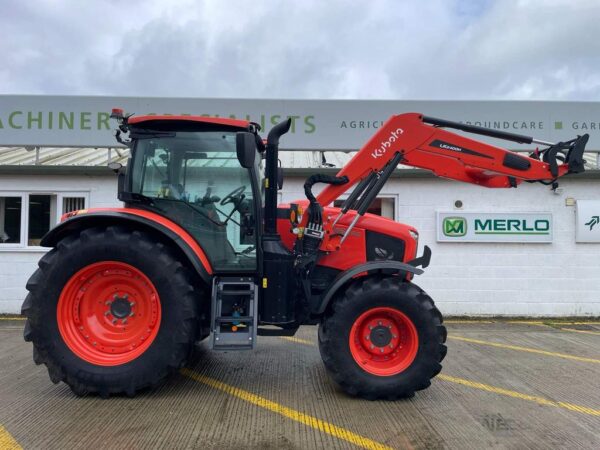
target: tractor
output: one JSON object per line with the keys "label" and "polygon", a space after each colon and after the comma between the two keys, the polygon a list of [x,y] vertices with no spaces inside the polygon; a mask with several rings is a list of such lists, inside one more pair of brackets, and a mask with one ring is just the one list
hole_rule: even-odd
{"label": "tractor", "polygon": [[[585,171],[583,154],[589,135],[554,144],[526,136],[410,113],[392,116],[335,176],[317,173],[308,177],[304,185],[305,199],[278,205],[277,194],[284,180],[278,157],[280,138],[291,128],[290,118],[274,126],[263,141],[258,124],[242,120],[212,117],[164,115],[126,115],[122,109],[113,109],[111,117],[117,121],[115,136],[119,143],[131,149],[127,165],[116,168],[120,208],[97,208],[68,212],[40,243],[51,248],[39,261],[39,267],[29,280],[22,312],[27,318],[23,338],[33,344],[33,362],[46,365],[52,382],[65,382],[77,396],[92,393],[105,397],[115,394],[133,396],[142,389],[154,387],[185,365],[196,343],[206,340],[213,351],[253,350],[259,336],[293,336],[302,325],[318,325],[318,345],[327,373],[349,395],[370,399],[394,399],[411,397],[441,371],[447,333],[441,314],[430,297],[412,281],[430,264],[431,252],[426,245],[417,257],[419,234],[414,227],[366,212],[398,164],[430,170],[438,176],[491,188],[514,188],[523,182],[540,182],[556,188],[558,177]],[[543,147],[523,155],[452,132],[447,128],[525,144],[537,143]],[[317,195],[312,191],[315,184],[325,185]],[[337,198],[344,201],[338,208],[330,206]]]}

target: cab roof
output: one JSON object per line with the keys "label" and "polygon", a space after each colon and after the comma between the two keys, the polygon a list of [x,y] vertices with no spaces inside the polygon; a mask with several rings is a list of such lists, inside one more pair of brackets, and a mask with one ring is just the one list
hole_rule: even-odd
{"label": "cab roof", "polygon": [[133,116],[129,118],[127,123],[132,126],[145,127],[151,127],[158,124],[176,126],[176,122],[183,123],[189,125],[216,125],[222,127],[229,127],[238,129],[247,130],[251,122],[243,120],[225,118],[184,115],[142,115],[140,116]]}

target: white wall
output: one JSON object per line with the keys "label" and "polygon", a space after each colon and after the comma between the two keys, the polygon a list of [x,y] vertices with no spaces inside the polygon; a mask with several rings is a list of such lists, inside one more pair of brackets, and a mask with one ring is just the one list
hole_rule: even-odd
{"label": "white wall", "polygon": [[[88,194],[90,207],[112,207],[121,205],[116,198],[117,192],[116,177],[112,176],[104,177],[78,176],[32,176],[26,175],[12,176],[0,175],[0,192],[42,192],[47,193],[58,192],[84,192]],[[29,277],[37,267],[37,262],[45,252],[39,248],[5,249],[0,246],[0,313],[20,313],[21,305],[26,295],[25,285]]]}
{"label": "white wall", "polygon": [[[600,316],[600,244],[575,244],[575,207],[565,205],[565,198],[586,199],[600,199],[600,180],[578,180],[574,177],[561,183],[564,192],[559,196],[543,185],[525,183],[516,189],[490,189],[439,179],[396,178],[389,180],[381,194],[397,196],[396,220],[416,227],[420,232],[420,255],[424,244],[430,246],[433,254],[431,264],[424,274],[415,278],[415,282],[429,293],[445,315],[574,316]],[[463,211],[484,212],[551,211],[554,219],[554,240],[552,244],[462,243],[436,243],[435,211],[453,211],[455,200],[463,200]],[[286,201],[303,198],[302,179],[286,179],[282,199]]]}
{"label": "white wall", "polygon": [[[465,315],[589,316],[600,316],[600,244],[575,244],[575,208],[565,206],[565,198],[586,199],[600,199],[600,180],[578,180],[574,177],[561,183],[565,191],[560,195],[553,194],[550,189],[539,184],[525,184],[516,189],[487,189],[439,179],[391,179],[381,194],[397,197],[396,220],[416,226],[420,233],[420,246],[429,245],[433,250],[432,265],[415,281],[431,295],[444,314]],[[463,200],[463,211],[552,211],[554,220],[554,242],[550,244],[511,244],[437,243],[435,239],[435,210],[453,210],[455,200]],[[91,207],[119,206],[116,196],[116,181],[114,177],[56,176],[0,176],[0,190],[31,191],[88,191]],[[24,285],[44,252],[27,250],[9,251],[0,249],[0,313],[19,313],[21,304],[26,294]],[[303,198],[303,178],[287,178],[282,195],[283,202]]]}

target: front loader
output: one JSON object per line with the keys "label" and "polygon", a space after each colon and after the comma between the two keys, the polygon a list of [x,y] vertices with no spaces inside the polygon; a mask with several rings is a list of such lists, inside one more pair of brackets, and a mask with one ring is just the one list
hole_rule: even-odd
{"label": "front loader", "polygon": [[[21,310],[27,317],[24,338],[33,343],[34,362],[46,365],[52,382],[66,382],[76,394],[97,393],[103,397],[123,393],[132,396],[145,387],[153,387],[185,364],[196,342],[207,339],[213,351],[252,350],[259,336],[292,336],[301,325],[318,325],[318,345],[328,374],[349,394],[371,399],[408,397],[425,388],[440,371],[446,352],[446,332],[441,314],[430,297],[412,281],[429,265],[431,252],[427,246],[419,257],[417,229],[366,212],[399,163],[432,171],[439,176],[492,188],[513,188],[524,182],[539,182],[557,187],[558,177],[584,171],[583,155],[588,134],[567,142],[549,143],[524,136],[437,119],[414,113],[392,116],[336,175],[314,174],[304,184],[306,199],[277,206],[277,193],[284,179],[278,163],[279,139],[290,129],[290,119],[275,126],[263,142],[258,124],[241,120],[188,116],[127,116],[117,108],[111,115],[117,122],[116,139],[131,149],[131,159],[118,172],[118,195],[123,208],[99,208],[70,212],[43,239],[42,246],[51,247],[26,285],[29,292]],[[446,127],[526,144],[539,143],[543,148],[525,156],[450,132]],[[348,193],[340,209],[328,205]],[[312,189],[317,182],[326,186],[317,196]]]}

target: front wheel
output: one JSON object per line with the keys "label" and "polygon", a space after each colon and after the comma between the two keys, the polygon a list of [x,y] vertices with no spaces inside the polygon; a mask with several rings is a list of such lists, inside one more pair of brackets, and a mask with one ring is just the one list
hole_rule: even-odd
{"label": "front wheel", "polygon": [[429,296],[417,286],[398,277],[370,277],[358,280],[348,287],[342,295],[336,299],[319,326],[319,348],[325,366],[333,380],[348,394],[371,399],[391,399],[411,397],[415,391],[429,387],[431,379],[440,372],[442,361],[446,353],[446,331],[441,314]]}

